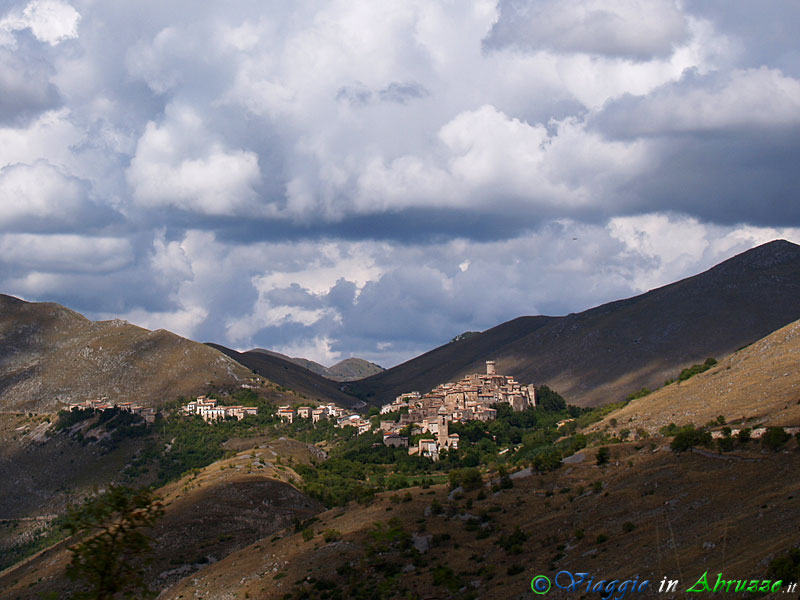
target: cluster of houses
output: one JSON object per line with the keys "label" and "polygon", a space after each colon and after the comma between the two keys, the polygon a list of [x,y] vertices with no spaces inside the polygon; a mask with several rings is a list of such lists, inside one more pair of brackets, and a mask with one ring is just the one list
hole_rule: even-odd
{"label": "cluster of houses", "polygon": [[313,408],[308,406],[302,406],[295,409],[287,405],[279,407],[277,414],[280,419],[292,423],[296,418],[311,419],[313,424],[324,418],[336,420],[336,426],[342,428],[346,426],[352,426],[356,428],[359,435],[368,431],[372,428],[370,421],[357,414],[348,411],[333,404],[327,404],[318,406]]}
{"label": "cluster of houses", "polygon": [[534,385],[522,386],[512,376],[497,375],[495,361],[486,361],[486,374],[475,373],[458,382],[441,384],[427,394],[412,392],[400,395],[393,402],[382,407],[381,415],[401,411],[399,421],[380,421],[380,428],[384,433],[384,444],[401,447],[408,447],[408,438],[399,435],[400,431],[411,424],[411,435],[427,434],[431,436],[420,439],[417,446],[409,449],[409,454],[417,454],[438,460],[441,449],[457,449],[459,441],[457,434],[450,434],[448,424],[452,422],[464,422],[472,420],[489,421],[496,419],[497,410],[493,407],[499,403],[508,403],[516,412],[537,405]]}
{"label": "cluster of houses", "polygon": [[79,403],[71,403],[69,406],[69,411],[90,409],[97,411],[102,411],[116,409],[139,415],[148,423],[154,423],[157,412],[155,408],[138,405],[131,402],[123,402],[119,403],[109,402],[107,398],[91,400]]}
{"label": "cluster of houses", "polygon": [[201,416],[205,422],[210,422],[222,420],[228,417],[233,417],[241,421],[245,416],[258,414],[258,407],[247,407],[239,405],[233,406],[224,406],[218,405],[217,400],[203,396],[199,396],[194,400],[183,407],[184,412],[188,414],[195,414]]}

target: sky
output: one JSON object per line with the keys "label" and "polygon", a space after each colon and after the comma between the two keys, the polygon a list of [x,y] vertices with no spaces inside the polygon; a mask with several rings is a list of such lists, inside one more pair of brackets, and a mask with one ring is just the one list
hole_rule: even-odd
{"label": "sky", "polygon": [[96,320],[114,318],[240,349],[263,347],[329,364],[356,355],[389,367],[449,341],[461,332],[483,330],[520,315],[562,315],[640,293],[696,273],[751,247],[779,237],[800,243],[800,43],[800,15],[795,0],[735,2],[716,0],[327,0],[198,2],[186,0],[0,0],[0,292],[33,301],[57,301]]}

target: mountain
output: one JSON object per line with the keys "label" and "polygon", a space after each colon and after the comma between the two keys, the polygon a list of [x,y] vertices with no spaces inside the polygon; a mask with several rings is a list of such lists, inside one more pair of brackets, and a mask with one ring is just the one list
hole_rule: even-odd
{"label": "mountain", "polygon": [[386,402],[405,391],[428,391],[441,382],[453,381],[469,373],[483,370],[485,360],[497,360],[497,372],[514,376],[523,383],[545,384],[561,393],[570,403],[591,406],[620,400],[643,387],[657,387],[685,367],[707,358],[724,356],[800,318],[800,246],[779,239],[744,252],[700,274],[640,295],[562,317],[534,316],[514,319],[484,332],[447,344],[391,369],[349,385],[349,390],[375,404]]}
{"label": "mountain", "polygon": [[54,303],[31,303],[6,295],[0,295],[0,410],[55,411],[67,403],[107,397],[113,401],[130,401],[150,405],[226,386],[238,386],[253,379],[253,373],[216,350],[164,330],[150,331],[119,320],[93,322],[78,313]]}
{"label": "mountain", "polygon": [[800,372],[797,367],[800,350],[800,321],[795,321],[753,344],[721,359],[714,367],[687,380],[671,383],[642,398],[635,399],[596,425],[593,429],[602,429],[608,426],[632,430],[643,429],[652,434],[671,423],[681,426],[686,424],[703,425],[722,416],[731,427],[784,426],[797,426],[800,422]]}
{"label": "mountain", "polygon": [[362,379],[379,373],[385,370],[377,364],[358,358],[349,358],[341,361],[328,368],[329,375],[328,377],[337,381],[350,381]]}
{"label": "mountain", "polygon": [[266,378],[279,385],[290,389],[299,395],[323,402],[336,402],[345,406],[352,407],[361,403],[357,398],[342,390],[343,385],[322,376],[276,353],[259,349],[241,353],[217,344],[209,343],[208,346],[221,352],[261,376]]}
{"label": "mountain", "polygon": [[358,380],[381,372],[385,369],[380,366],[360,358],[351,358],[345,359],[330,367],[326,367],[312,360],[296,357],[290,357],[280,353],[265,349],[258,348],[248,351],[254,353],[261,353],[292,362],[316,374],[331,380],[341,382]]}

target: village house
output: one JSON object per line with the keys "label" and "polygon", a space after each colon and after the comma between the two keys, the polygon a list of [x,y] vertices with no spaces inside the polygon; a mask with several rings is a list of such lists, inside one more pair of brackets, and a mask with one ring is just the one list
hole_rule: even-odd
{"label": "village house", "polygon": [[199,396],[194,400],[184,405],[183,410],[188,414],[195,414],[200,416],[207,422],[222,420],[228,417],[234,417],[238,420],[242,420],[249,415],[256,415],[258,411],[257,407],[245,407],[240,405],[234,406],[220,406],[216,399]]}
{"label": "village house", "polygon": [[389,433],[383,435],[383,442],[386,446],[408,448],[409,444],[409,440],[408,437],[399,435],[394,433]]}
{"label": "village house", "polygon": [[278,410],[277,415],[282,421],[288,421],[290,424],[294,422],[295,413],[294,409],[287,405],[283,406],[280,406]]}

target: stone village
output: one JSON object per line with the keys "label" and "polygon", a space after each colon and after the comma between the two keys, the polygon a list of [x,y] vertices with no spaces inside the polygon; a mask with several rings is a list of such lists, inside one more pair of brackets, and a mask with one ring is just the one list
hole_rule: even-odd
{"label": "stone village", "polygon": [[[416,454],[438,460],[440,451],[451,448],[458,449],[459,435],[449,433],[449,423],[474,420],[491,421],[496,418],[497,411],[493,406],[499,403],[507,403],[516,411],[537,406],[534,385],[523,386],[512,377],[496,374],[495,361],[486,361],[486,374],[478,373],[469,375],[458,382],[441,384],[424,395],[417,392],[404,393],[381,408],[380,414],[400,412],[399,421],[381,420],[379,425],[384,444],[397,447],[409,447],[409,437],[399,435],[402,429],[411,426],[411,435],[427,434],[431,437],[420,438],[415,447],[409,448],[409,454]],[[295,418],[311,418],[315,424],[322,418],[334,418],[338,427],[352,426],[356,428],[359,435],[373,429],[371,421],[330,404],[314,408],[305,406],[294,409],[287,405],[279,407],[277,414],[281,419],[292,423]]]}

